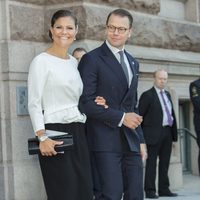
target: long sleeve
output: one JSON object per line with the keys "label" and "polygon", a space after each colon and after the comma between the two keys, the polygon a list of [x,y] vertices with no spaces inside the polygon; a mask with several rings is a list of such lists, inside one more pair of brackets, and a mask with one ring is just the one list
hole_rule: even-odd
{"label": "long sleeve", "polygon": [[[83,93],[81,99],[81,103],[83,110],[86,114],[87,116],[101,121],[112,127],[118,127],[119,123],[122,118],[124,113],[121,111],[110,107],[106,109],[102,106],[97,105],[94,101],[97,95],[98,96],[99,95],[97,91],[98,91],[98,84],[97,86],[98,78],[98,70],[95,64],[91,58],[87,58],[88,55],[84,55],[80,62],[79,66],[79,70],[81,75],[84,86]],[[109,97],[103,95],[107,102],[109,102]]]}
{"label": "long sleeve", "polygon": [[146,114],[150,105],[150,101],[151,103],[150,99],[150,98],[151,97],[147,96],[147,93],[143,93],[140,98],[139,101],[139,114],[144,117]]}
{"label": "long sleeve", "polygon": [[44,129],[44,119],[42,111],[43,110],[42,103],[42,98],[43,92],[48,75],[48,72],[45,66],[41,60],[36,57],[32,62],[30,66],[28,80],[28,106],[29,112],[31,119],[34,131],[35,132],[39,130]]}

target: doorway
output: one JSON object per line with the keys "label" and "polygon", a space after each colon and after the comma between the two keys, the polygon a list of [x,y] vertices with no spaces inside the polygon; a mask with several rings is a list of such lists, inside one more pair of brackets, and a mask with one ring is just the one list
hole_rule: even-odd
{"label": "doorway", "polygon": [[190,130],[190,122],[189,118],[190,108],[190,101],[188,100],[180,100],[179,103],[179,131],[180,149],[180,153],[183,170],[183,172],[191,172],[191,138],[187,131],[183,130],[185,128],[189,130]]}

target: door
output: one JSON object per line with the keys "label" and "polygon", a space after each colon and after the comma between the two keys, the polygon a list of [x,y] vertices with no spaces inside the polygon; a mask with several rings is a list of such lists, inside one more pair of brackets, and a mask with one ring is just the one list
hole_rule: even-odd
{"label": "door", "polygon": [[186,128],[189,129],[189,114],[190,104],[189,100],[180,100],[179,103],[179,129],[180,127],[179,134],[180,143],[181,155],[181,159],[183,170],[183,172],[190,172],[191,170],[191,149],[191,140],[190,135],[187,134],[187,131],[182,130],[182,128]]}

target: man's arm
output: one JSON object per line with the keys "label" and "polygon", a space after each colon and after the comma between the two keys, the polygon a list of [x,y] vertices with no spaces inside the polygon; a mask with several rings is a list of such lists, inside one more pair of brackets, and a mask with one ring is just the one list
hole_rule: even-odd
{"label": "man's arm", "polygon": [[193,106],[195,110],[196,111],[200,112],[200,91],[199,93],[200,89],[193,83],[191,83],[189,89],[190,94],[190,98],[192,102]]}
{"label": "man's arm", "polygon": [[83,93],[80,100],[81,105],[83,109],[83,110],[88,117],[96,119],[101,121],[112,127],[118,127],[118,125],[123,116],[123,112],[112,108],[108,105],[109,107],[106,109],[102,106],[96,104],[95,101],[96,96],[100,96],[97,94],[98,82],[98,67],[96,63],[95,64],[95,59],[93,58],[88,54],[87,54],[82,57],[82,58],[79,64],[79,69],[80,73],[83,83],[84,87],[83,88]]}
{"label": "man's arm", "polygon": [[142,94],[139,100],[139,107],[138,105],[139,110],[139,114],[144,117],[148,111],[150,104],[151,101],[150,100],[149,94],[148,96],[146,92]]}

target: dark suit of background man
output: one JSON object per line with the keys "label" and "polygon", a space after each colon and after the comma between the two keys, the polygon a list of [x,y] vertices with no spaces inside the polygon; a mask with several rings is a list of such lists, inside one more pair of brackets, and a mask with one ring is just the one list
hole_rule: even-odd
{"label": "dark suit of background man", "polygon": [[194,124],[197,137],[197,142],[199,149],[198,165],[199,169],[199,175],[200,173],[200,79],[199,79],[197,80],[196,80],[190,84],[190,89],[189,87],[190,92],[190,96],[193,106],[193,110],[194,116],[193,121],[194,119]]}
{"label": "dark suit of background man", "polygon": [[[106,23],[106,40],[101,46],[86,54],[82,58],[79,65],[80,72],[84,86],[83,94],[81,100],[82,107],[87,116],[87,133],[89,148],[92,153],[93,165],[92,167],[97,169],[97,173],[94,174],[95,186],[95,190],[99,190],[99,194],[95,193],[96,200],[121,200],[123,192],[124,193],[123,200],[143,200],[143,174],[141,154],[145,157],[144,146],[140,144],[144,142],[143,134],[140,125],[142,119],[139,115],[136,107],[137,103],[137,96],[138,78],[139,64],[124,48],[125,43],[131,34],[133,20],[131,15],[128,11],[121,9],[117,9],[109,14]],[[97,105],[94,101],[96,96],[100,96],[104,97],[109,108],[107,109]],[[121,59],[119,51],[121,51],[123,57]],[[99,185],[96,184],[96,180],[99,180]]]}
{"label": "dark suit of background man", "polygon": [[[146,162],[145,183],[145,190],[147,198],[159,198],[156,194],[156,188],[155,183],[156,177],[156,173],[157,157],[159,157],[158,190],[159,196],[177,196],[177,194],[173,193],[169,190],[169,184],[168,171],[172,146],[172,141],[177,141],[177,129],[176,120],[171,99],[170,94],[164,89],[166,85],[168,77],[168,73],[163,70],[159,70],[154,73],[154,87],[144,92],[141,96],[139,102],[139,111],[143,118],[142,127],[144,134],[145,140],[147,145],[147,149],[148,157]],[[159,93],[162,91],[164,93]]]}

